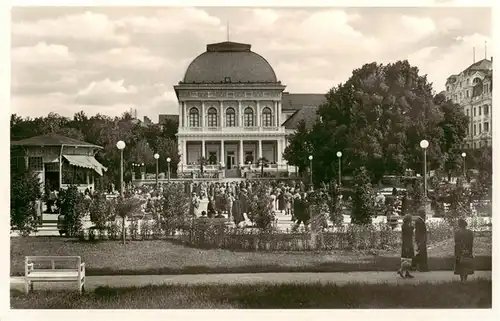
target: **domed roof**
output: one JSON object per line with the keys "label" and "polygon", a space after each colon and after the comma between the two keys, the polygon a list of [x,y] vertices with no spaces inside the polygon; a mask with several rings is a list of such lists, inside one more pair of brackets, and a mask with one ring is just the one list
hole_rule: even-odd
{"label": "domed roof", "polygon": [[269,63],[260,55],[251,51],[251,45],[232,42],[223,42],[221,43],[211,44],[207,45],[207,50],[192,61],[186,71],[184,78],[184,83],[221,83],[226,82],[236,83],[240,82],[263,83],[277,83],[277,78],[275,72]]}

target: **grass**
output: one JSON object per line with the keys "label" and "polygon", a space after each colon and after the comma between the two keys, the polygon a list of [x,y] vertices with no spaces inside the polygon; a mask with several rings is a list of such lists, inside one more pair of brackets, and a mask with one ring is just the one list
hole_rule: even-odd
{"label": "grass", "polygon": [[[389,251],[374,253],[365,253],[345,251],[311,252],[248,252],[217,249],[198,249],[164,240],[130,241],[124,246],[118,241],[83,242],[57,237],[11,237],[11,275],[24,275],[24,257],[31,255],[47,256],[52,255],[80,255],[86,264],[87,275],[118,275],[141,274],[149,275],[170,274],[225,273],[288,272],[323,272],[356,271],[394,271],[400,264],[399,251]],[[453,270],[453,240],[449,240],[432,247],[429,251],[429,266],[431,270]],[[491,236],[475,238],[476,270],[491,270]]]}
{"label": "grass", "polygon": [[362,309],[385,308],[492,308],[492,281],[479,279],[463,284],[458,282],[406,284],[400,285],[378,284],[364,284],[360,283],[338,286],[334,284],[294,284],[272,285],[257,284],[249,285],[217,285],[187,286],[169,285],[123,288],[99,287],[93,292],[86,293],[81,296],[77,293],[64,291],[48,291],[34,292],[27,296],[18,291],[11,290],[11,308],[18,309],[181,309],[221,309],[228,308],[251,309],[270,309],[297,308],[336,309],[355,308]]}

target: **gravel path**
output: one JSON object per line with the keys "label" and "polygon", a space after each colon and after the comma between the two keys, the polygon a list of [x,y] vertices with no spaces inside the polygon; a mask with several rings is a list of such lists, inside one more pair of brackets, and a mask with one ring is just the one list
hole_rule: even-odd
{"label": "gravel path", "polygon": [[[327,273],[266,273],[232,274],[209,274],[187,275],[174,275],[170,276],[162,275],[93,276],[86,277],[86,290],[93,290],[99,286],[124,287],[168,284],[175,285],[242,284],[269,283],[281,284],[288,283],[333,283],[341,285],[348,283],[368,283],[411,284],[425,282],[448,282],[459,279],[458,276],[454,276],[452,271],[433,271],[424,273],[414,272],[415,279],[403,279],[394,272],[345,272]],[[34,290],[63,289],[76,289],[76,285],[69,283],[34,283]],[[11,289],[23,291],[24,287],[24,281],[23,277],[10,277]],[[482,278],[491,279],[491,271],[477,271],[469,279]]]}

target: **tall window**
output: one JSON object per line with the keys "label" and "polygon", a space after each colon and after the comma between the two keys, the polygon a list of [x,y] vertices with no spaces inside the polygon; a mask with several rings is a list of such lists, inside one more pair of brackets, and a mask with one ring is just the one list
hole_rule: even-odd
{"label": "tall window", "polygon": [[474,124],[473,127],[473,135],[476,136],[477,135],[476,124]]}
{"label": "tall window", "polygon": [[244,126],[247,127],[253,127],[254,125],[254,116],[253,109],[249,107],[247,107],[244,111]]}
{"label": "tall window", "polygon": [[217,111],[214,107],[210,107],[207,114],[208,127],[217,127]]}
{"label": "tall window", "polygon": [[488,105],[484,105],[484,115],[489,115],[489,106]]}
{"label": "tall window", "polygon": [[199,127],[200,125],[200,120],[199,111],[197,108],[193,107],[192,107],[189,112],[189,123],[190,127]]}
{"label": "tall window", "polygon": [[481,116],[482,112],[482,108],[480,107],[479,106],[478,111],[479,116]]}
{"label": "tall window", "polygon": [[475,118],[476,114],[476,107],[474,107],[473,110],[473,115]]}
{"label": "tall window", "polygon": [[489,132],[489,124],[488,122],[484,122],[483,126],[484,132]]}
{"label": "tall window", "polygon": [[268,107],[267,107],[263,109],[262,114],[262,126],[267,127],[273,126],[272,125],[272,113],[270,108]]}
{"label": "tall window", "polygon": [[231,107],[226,110],[226,127],[235,127],[236,125],[236,117],[234,108]]}
{"label": "tall window", "polygon": [[478,133],[481,134],[482,132],[482,126],[480,122],[478,125]]}

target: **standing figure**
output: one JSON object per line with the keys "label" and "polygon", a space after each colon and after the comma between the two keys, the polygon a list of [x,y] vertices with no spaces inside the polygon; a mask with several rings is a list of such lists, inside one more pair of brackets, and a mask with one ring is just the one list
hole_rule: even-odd
{"label": "standing figure", "polygon": [[409,272],[411,268],[412,259],[414,255],[413,236],[413,232],[412,217],[409,213],[403,217],[402,232],[402,241],[401,260],[401,264],[400,269],[396,272],[403,278],[414,278]]}
{"label": "standing figure", "polygon": [[467,222],[463,219],[459,219],[458,222],[459,229],[455,232],[454,236],[455,244],[454,250],[455,258],[455,265],[454,274],[459,275],[462,282],[468,281],[467,280],[468,275],[474,274],[473,242],[474,238],[472,230],[467,229]]}
{"label": "standing figure", "polygon": [[196,193],[193,192],[192,195],[192,197],[190,205],[190,210],[189,212],[190,216],[196,216],[198,208],[199,208],[200,202],[196,194]]}
{"label": "standing figure", "polygon": [[[427,245],[427,231],[425,221],[421,214],[417,218],[415,222],[415,236],[416,250],[416,254],[412,261],[412,269],[417,269],[421,272],[429,272],[428,266]],[[425,212],[423,215],[425,216]]]}

